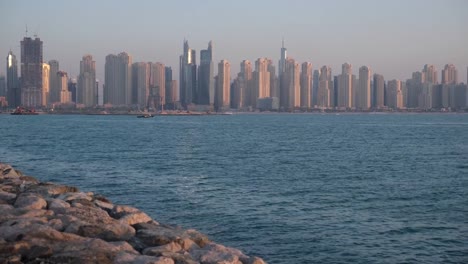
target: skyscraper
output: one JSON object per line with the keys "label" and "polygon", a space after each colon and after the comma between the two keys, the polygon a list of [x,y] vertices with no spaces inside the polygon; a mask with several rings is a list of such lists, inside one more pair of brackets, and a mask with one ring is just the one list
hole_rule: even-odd
{"label": "skyscraper", "polygon": [[[284,79],[284,75],[286,68],[287,53],[287,49],[284,46],[284,38],[282,41],[282,46],[280,52],[280,59],[278,65],[278,69],[279,89],[279,94],[277,95],[279,98],[280,107],[283,107],[288,104],[285,100],[286,93],[284,85],[287,83]],[[283,100],[285,102],[280,102]]]}
{"label": "skyscraper", "polygon": [[15,108],[21,105],[21,93],[19,80],[18,75],[18,66],[16,56],[10,50],[6,58],[7,72],[7,99],[9,106]]}
{"label": "skyscraper", "polygon": [[426,64],[424,67],[422,72],[423,72],[425,77],[425,81],[422,82],[424,83],[438,84],[437,75],[437,71],[434,65],[430,65]]}
{"label": "skyscraper", "polygon": [[214,72],[213,55],[213,51],[212,42],[210,41],[206,50],[200,50],[200,65],[198,71],[198,104],[205,105],[209,105],[213,104],[214,96]]}
{"label": "skyscraper", "polygon": [[280,93],[280,107],[286,110],[292,110],[295,108],[300,107],[300,65],[295,60],[291,58],[287,58],[283,75],[282,82],[282,87]]}
{"label": "skyscraper", "polygon": [[390,80],[392,81],[388,81],[387,92],[387,106],[390,108],[397,109],[401,109],[403,106],[403,99],[401,87],[401,81],[399,80]]}
{"label": "skyscraper", "polygon": [[458,84],[458,73],[456,67],[452,64],[446,64],[444,68],[444,70],[442,70],[442,84]]}
{"label": "skyscraper", "polygon": [[4,75],[0,75],[0,97],[6,97],[6,77]]}
{"label": "skyscraper", "polygon": [[323,66],[320,71],[319,82],[317,94],[317,106],[321,108],[328,108],[332,106],[331,104],[333,96],[332,93],[333,88],[332,75],[332,71],[330,67],[328,66]]}
{"label": "skyscraper", "polygon": [[371,105],[371,70],[366,66],[362,66],[359,70],[359,84],[357,92],[357,101],[356,108],[362,110],[366,110],[370,109]]}
{"label": "skyscraper", "polygon": [[56,72],[58,81],[60,92],[60,98],[59,103],[62,104],[66,104],[71,103],[71,93],[68,89],[68,75],[67,73],[63,71]]}
{"label": "skyscraper", "polygon": [[259,58],[255,63],[255,70],[253,73],[253,77],[252,96],[251,101],[254,108],[256,109],[257,99],[262,98],[270,97],[270,73],[268,70],[268,59],[264,58]]}
{"label": "skyscraper", "polygon": [[[163,108],[166,103],[166,66],[162,63],[158,62],[156,63],[150,63],[149,70],[149,88],[149,95],[152,99],[157,109]],[[171,79],[172,77],[172,69],[171,71]]]}
{"label": "skyscraper", "polygon": [[373,79],[373,94],[372,107],[379,109],[379,108],[383,108],[385,104],[385,83],[383,75],[378,74],[374,74]]}
{"label": "skyscraper", "polygon": [[243,60],[240,64],[239,82],[243,82],[239,84],[239,89],[242,89],[241,94],[238,96],[242,96],[239,100],[241,100],[240,107],[246,107],[253,106],[252,98],[255,97],[252,95],[253,91],[253,71],[251,62],[248,60]]}
{"label": "skyscraper", "polygon": [[278,76],[282,76],[282,72],[283,74],[285,70],[285,66],[287,57],[287,50],[284,46],[284,38],[282,41],[282,46],[280,54],[279,66],[278,70],[279,68]]}
{"label": "skyscraper", "polygon": [[49,79],[49,104],[57,103],[60,102],[60,93],[59,82],[57,74],[58,71],[59,73],[59,62],[56,60],[50,60],[48,63],[50,68]]}
{"label": "skyscraper", "polygon": [[21,42],[21,104],[26,107],[38,107],[42,106],[42,69],[43,51],[42,46],[43,42],[38,38],[33,39],[25,36]]}
{"label": "skyscraper", "polygon": [[215,100],[214,105],[216,110],[219,111],[224,109],[229,108],[230,104],[230,65],[227,60],[221,60],[218,66],[218,74],[216,79],[217,81],[215,93]]}
{"label": "skyscraper", "polygon": [[83,56],[82,60],[80,63],[80,73],[78,77],[78,90],[77,103],[82,104],[86,107],[92,107],[98,104],[97,100],[96,77],[95,61],[93,59],[91,55],[88,54]]}
{"label": "skyscraper", "polygon": [[149,94],[149,84],[150,78],[149,67],[148,63],[142,62],[137,62],[132,64],[132,104],[136,105],[140,109],[146,108]]}
{"label": "skyscraper", "polygon": [[276,70],[272,60],[269,59],[267,63],[268,65],[268,70],[270,74],[270,97],[280,98],[279,97],[279,86],[278,79],[276,75]]}
{"label": "skyscraper", "polygon": [[174,106],[173,104],[177,101],[175,100],[174,99],[174,93],[172,89],[172,83],[173,79],[172,74],[172,68],[167,66],[165,68],[165,90],[166,88],[165,97],[165,102],[166,104],[170,104],[172,108]]}
{"label": "skyscraper", "polygon": [[185,108],[192,103],[196,102],[197,96],[197,74],[196,55],[196,51],[189,48],[188,41],[184,40],[183,53],[180,57],[180,70],[179,72],[180,76],[179,81],[180,79],[180,101],[183,107]]}
{"label": "skyscraper", "polygon": [[320,74],[320,69],[316,69],[318,70],[314,70],[313,74],[312,95],[312,107],[314,107],[318,105],[318,99],[317,101],[318,95],[319,82]]}
{"label": "skyscraper", "polygon": [[300,107],[303,108],[309,108],[311,107],[312,99],[312,78],[313,80],[312,71],[312,64],[309,62],[302,63],[300,82]]}
{"label": "skyscraper", "polygon": [[132,57],[125,52],[123,52],[117,55],[111,54],[106,56],[105,69],[104,99],[104,104],[110,104],[114,106],[129,106],[132,101],[132,92],[131,88],[132,78],[131,79],[132,72],[131,68],[132,62]]}
{"label": "skyscraper", "polygon": [[50,89],[49,85],[50,75],[50,67],[47,63],[43,63],[42,66],[42,105],[45,106],[49,105],[49,99],[50,99],[49,95]]}
{"label": "skyscraper", "polygon": [[342,73],[338,78],[338,87],[337,102],[337,106],[341,108],[351,108],[353,104],[353,84],[352,65],[348,63],[344,63],[342,66]]}

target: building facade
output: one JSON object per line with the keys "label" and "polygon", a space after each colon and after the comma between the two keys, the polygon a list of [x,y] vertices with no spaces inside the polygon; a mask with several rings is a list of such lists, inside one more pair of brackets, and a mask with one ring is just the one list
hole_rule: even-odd
{"label": "building facade", "polygon": [[117,55],[111,54],[106,56],[105,69],[104,98],[104,104],[115,106],[130,106],[132,102],[132,57],[125,52],[123,52]]}
{"label": "building facade", "polygon": [[7,86],[7,99],[9,107],[15,108],[21,105],[21,95],[20,84],[18,74],[18,63],[16,57],[11,50],[9,52],[6,59],[7,73],[6,77],[7,81],[6,88]]}
{"label": "building facade", "polygon": [[206,50],[200,50],[200,65],[198,69],[198,100],[197,98],[198,104],[205,105],[212,105],[214,102],[214,74],[213,51],[213,46],[211,41],[210,41]]}
{"label": "building facade", "polygon": [[230,104],[230,63],[226,60],[221,60],[218,66],[218,74],[216,80],[215,100],[214,104],[216,111],[221,111],[227,108],[229,108]]}
{"label": "building facade", "polygon": [[42,77],[43,49],[43,42],[38,38],[33,39],[25,36],[21,42],[21,105],[28,107],[42,107]]}
{"label": "building facade", "polygon": [[78,91],[77,94],[77,103],[82,104],[86,107],[92,107],[98,105],[98,92],[96,88],[96,69],[95,62],[92,57],[93,56],[88,54],[83,56],[82,60],[80,63],[80,73],[78,77],[77,84]]}

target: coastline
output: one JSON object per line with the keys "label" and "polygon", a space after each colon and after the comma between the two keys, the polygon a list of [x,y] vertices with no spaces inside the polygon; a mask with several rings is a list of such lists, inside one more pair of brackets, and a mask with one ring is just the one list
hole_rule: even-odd
{"label": "coastline", "polygon": [[159,223],[140,210],[130,206],[112,204],[106,197],[90,192],[81,192],[75,187],[42,182],[33,177],[25,175],[8,164],[0,163],[0,239],[0,263],[138,263],[171,264],[266,264],[261,258],[247,256],[237,249],[231,248],[212,242],[207,236],[192,229],[185,230],[181,228]]}

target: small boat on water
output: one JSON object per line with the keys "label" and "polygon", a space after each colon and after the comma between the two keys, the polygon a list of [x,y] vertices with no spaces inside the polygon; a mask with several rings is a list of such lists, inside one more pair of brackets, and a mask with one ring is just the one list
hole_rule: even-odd
{"label": "small boat on water", "polygon": [[12,113],[11,111],[11,115],[37,115],[40,114],[33,109],[29,109],[21,107],[17,107]]}
{"label": "small boat on water", "polygon": [[152,118],[155,116],[150,114],[145,114],[143,115],[138,115],[137,118]]}

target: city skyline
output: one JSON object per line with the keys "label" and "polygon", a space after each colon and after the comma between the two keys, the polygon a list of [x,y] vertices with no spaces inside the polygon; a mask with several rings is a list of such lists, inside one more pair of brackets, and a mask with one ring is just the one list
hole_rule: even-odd
{"label": "city skyline", "polygon": [[[161,62],[174,69],[174,80],[178,79],[179,58],[182,40],[187,39],[194,50],[199,51],[206,48],[206,43],[213,40],[213,61],[215,65],[224,58],[231,63],[232,78],[240,69],[240,61],[247,60],[254,62],[259,58],[267,58],[277,62],[280,58],[279,48],[283,37],[290,56],[300,63],[311,62],[313,71],[327,64],[334,74],[340,73],[342,64],[347,62],[355,66],[353,74],[358,74],[359,67],[366,65],[376,73],[384,75],[386,80],[398,79],[403,81],[411,77],[411,73],[420,69],[422,65],[433,64],[440,74],[446,64],[454,64],[459,71],[458,80],[466,83],[465,71],[468,63],[468,35],[463,25],[468,24],[468,18],[461,10],[468,10],[468,1],[439,1],[393,1],[389,2],[359,1],[351,4],[346,1],[334,1],[327,3],[312,1],[297,1],[286,5],[279,1],[259,1],[240,8],[241,4],[206,1],[199,3],[176,1],[172,3],[155,3],[142,1],[135,4],[119,2],[105,2],[93,3],[93,9],[86,11],[82,2],[65,3],[53,1],[42,3],[18,1],[0,4],[1,24],[6,25],[1,27],[0,51],[5,58],[10,49],[19,57],[19,41],[25,36],[27,24],[29,37],[37,34],[44,43],[44,61],[57,60],[70,77],[77,79],[82,55],[91,54],[96,64],[96,76],[101,86],[104,82],[104,64],[106,55],[127,52],[135,62]],[[76,19],[79,23],[67,20],[66,13],[77,13]],[[62,18],[65,23],[49,23],[51,16]],[[133,15],[119,16],[139,10],[138,20],[131,20]],[[274,19],[283,14],[292,14],[285,19]],[[105,6],[109,7],[110,11],[101,16]],[[5,67],[1,67],[0,74],[6,75]]]}

